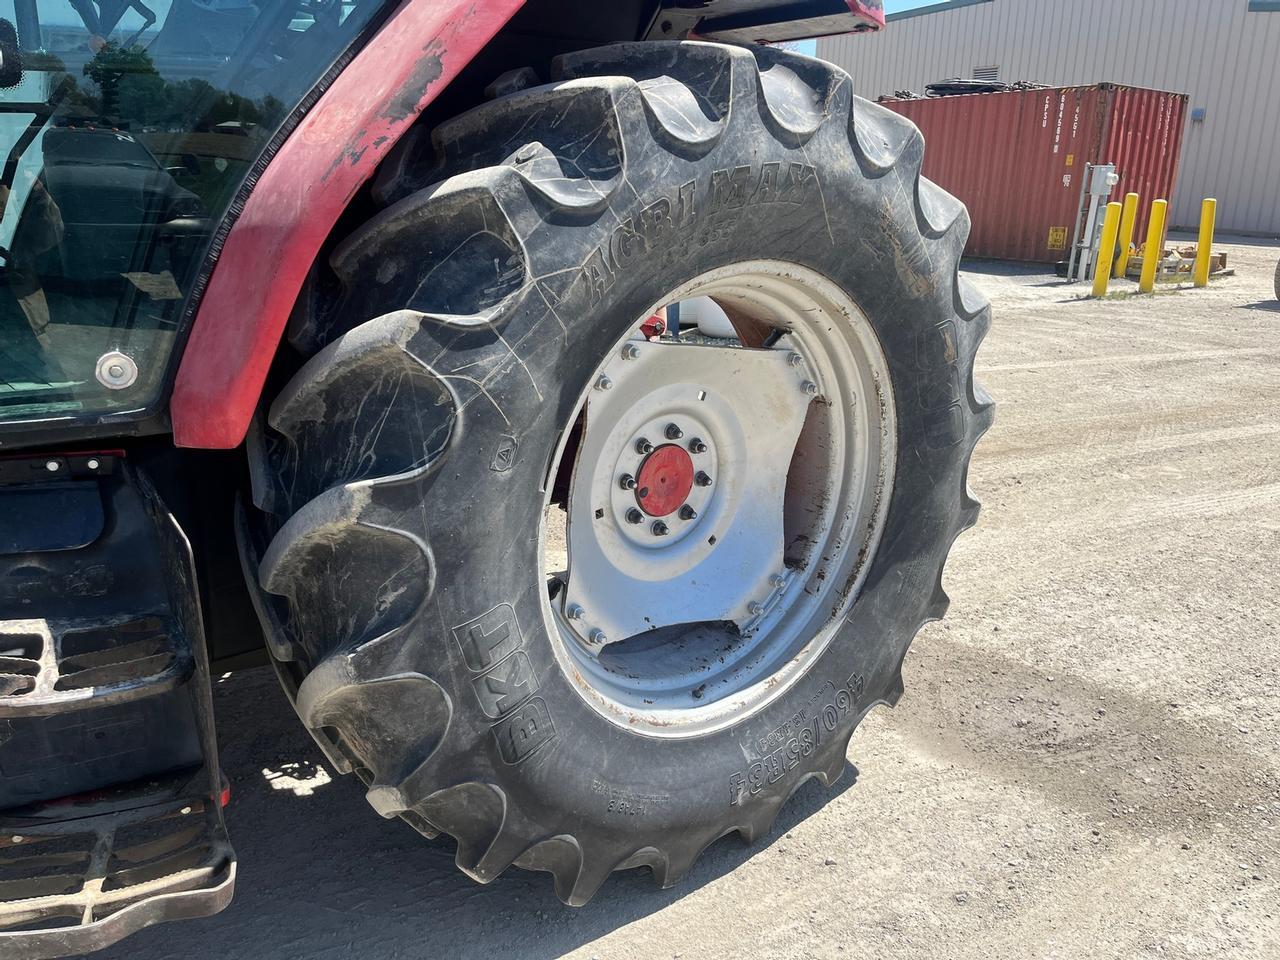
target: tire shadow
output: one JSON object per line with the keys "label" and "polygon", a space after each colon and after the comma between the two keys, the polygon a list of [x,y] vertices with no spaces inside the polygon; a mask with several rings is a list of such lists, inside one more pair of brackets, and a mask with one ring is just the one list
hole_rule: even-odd
{"label": "tire shadow", "polygon": [[94,956],[107,960],[148,960],[180,956],[187,960],[254,958],[406,957],[549,958],[560,956],[645,916],[658,912],[770,848],[795,825],[854,785],[858,771],[847,761],[844,775],[830,791],[815,781],[805,784],[783,809],[770,835],[749,847],[734,834],[711,845],[682,882],[670,890],[659,890],[646,867],[614,874],[588,906],[570,909],[555,897],[549,875],[512,869],[484,887],[454,867],[452,840],[425,841],[403,822],[380,820],[365,801],[359,781],[335,774],[295,717],[268,667],[223,675],[214,685],[223,769],[233,788],[227,826],[240,863],[233,904],[216,917],[149,928]]}

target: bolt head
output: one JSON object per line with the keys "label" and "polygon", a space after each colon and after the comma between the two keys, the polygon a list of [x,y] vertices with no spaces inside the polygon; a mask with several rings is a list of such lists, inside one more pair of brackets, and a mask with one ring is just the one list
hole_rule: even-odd
{"label": "bolt head", "polygon": [[775,574],[770,577],[770,584],[775,588],[781,588],[785,583],[785,578],[780,574]]}
{"label": "bolt head", "polygon": [[708,448],[705,442],[699,438],[693,438],[689,443],[689,449],[695,454],[701,454],[706,453]]}
{"label": "bolt head", "polygon": [[712,485],[712,478],[704,471],[699,471],[695,476],[695,485],[702,487],[706,487]]}
{"label": "bolt head", "polygon": [[748,611],[753,616],[758,616],[763,613],[763,605],[757,601],[751,601],[748,605]]}
{"label": "bolt head", "polygon": [[635,446],[636,452],[642,455],[647,455],[653,452],[654,447],[653,447],[652,443],[645,438],[641,437],[636,441]]}
{"label": "bolt head", "polygon": [[55,460],[48,460],[45,465],[48,472],[57,472],[60,468],[60,464]]}
{"label": "bolt head", "polygon": [[569,619],[574,620],[580,619],[584,616],[585,612],[582,606],[578,604],[569,604],[566,610],[566,615]]}
{"label": "bolt head", "polygon": [[642,522],[644,518],[642,512],[636,508],[630,508],[626,514],[626,520],[632,524],[638,524]]}
{"label": "bolt head", "polygon": [[806,381],[802,386],[802,391],[808,396],[812,397],[817,395],[819,391],[817,384],[811,381]]}
{"label": "bolt head", "polygon": [[796,367],[800,366],[802,364],[803,360],[800,354],[796,352],[791,352],[788,356],[788,362],[791,366]]}
{"label": "bolt head", "polygon": [[641,352],[639,347],[633,343],[627,343],[622,349],[621,354],[622,358],[628,360],[634,360],[639,358]]}
{"label": "bolt head", "polygon": [[619,484],[622,490],[634,490],[637,484],[635,478],[629,474],[624,474],[619,479]]}
{"label": "bolt head", "polygon": [[592,644],[598,646],[604,646],[608,641],[608,637],[600,628],[594,628],[589,635],[589,639]]}
{"label": "bolt head", "polygon": [[683,431],[676,423],[669,423],[665,429],[665,434],[668,440],[677,440],[683,437]]}
{"label": "bolt head", "polygon": [[599,390],[606,391],[612,388],[613,384],[612,380],[606,375],[601,375],[597,380],[594,387]]}
{"label": "bolt head", "polygon": [[669,527],[664,521],[658,520],[652,524],[651,529],[652,534],[659,537],[666,536],[669,532]]}
{"label": "bolt head", "polygon": [[683,504],[679,511],[679,515],[682,520],[691,521],[697,518],[697,513],[689,504]]}
{"label": "bolt head", "polygon": [[96,470],[100,467],[100,463],[96,458],[92,458],[88,460],[86,466],[91,470]]}

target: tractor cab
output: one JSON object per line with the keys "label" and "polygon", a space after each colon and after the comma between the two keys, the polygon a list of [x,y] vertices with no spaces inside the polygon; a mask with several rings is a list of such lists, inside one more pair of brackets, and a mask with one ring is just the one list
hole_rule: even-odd
{"label": "tractor cab", "polygon": [[309,0],[251,3],[233,0],[1,0],[0,5],[0,143],[6,156],[0,181],[0,422],[92,421],[155,407],[167,378],[190,292],[200,282],[205,253],[254,165],[291,110],[369,22],[375,1]]}

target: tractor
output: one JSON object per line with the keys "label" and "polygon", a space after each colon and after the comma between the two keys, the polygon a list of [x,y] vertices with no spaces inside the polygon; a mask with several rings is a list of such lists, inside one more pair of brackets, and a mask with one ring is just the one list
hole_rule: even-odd
{"label": "tractor", "polygon": [[[566,904],[584,905],[614,871],[644,867],[668,887],[720,836],[760,839],[800,785],[842,776],[850,734],[870,708],[899,701],[904,653],[921,626],[945,613],[941,571],[952,541],[978,517],[965,477],[973,448],[994,414],[972,371],[990,307],[957,270],[970,223],[963,205],[920,175],[923,139],[909,120],[854,95],[848,75],[784,42],[884,26],[879,0],[400,0],[6,0],[0,7],[0,109],[8,144],[0,202],[0,956],[20,960],[92,952],[152,923],[211,915],[230,902],[237,870],[223,809],[234,800],[218,766],[210,674],[265,661],[333,770],[359,778],[375,814],[456,846],[457,867],[483,884],[513,865],[546,874]],[[726,326],[680,324],[680,303],[714,304]]]}

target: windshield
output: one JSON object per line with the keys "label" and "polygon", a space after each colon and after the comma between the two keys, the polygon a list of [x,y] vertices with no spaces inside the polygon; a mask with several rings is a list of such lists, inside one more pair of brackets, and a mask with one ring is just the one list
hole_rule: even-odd
{"label": "windshield", "polygon": [[380,5],[377,0],[0,0],[0,141],[6,155],[0,187],[0,422],[92,417],[146,410],[157,399],[184,309],[212,236],[250,169],[283,121],[354,39]]}

